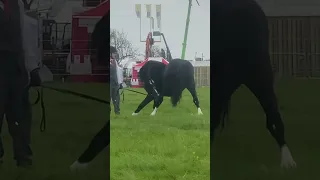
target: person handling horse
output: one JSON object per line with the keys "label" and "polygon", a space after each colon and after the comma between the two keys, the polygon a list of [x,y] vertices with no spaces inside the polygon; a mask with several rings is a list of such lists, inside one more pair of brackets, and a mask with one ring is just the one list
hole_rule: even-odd
{"label": "person handling horse", "polygon": [[119,90],[123,88],[122,84],[123,80],[123,75],[121,69],[118,64],[117,60],[118,54],[116,48],[112,46],[110,46],[110,96],[112,100],[114,108],[114,111],[116,115],[120,115],[120,95]]}
{"label": "person handling horse", "polygon": [[[31,124],[32,112],[29,100],[29,95],[28,91],[30,86],[41,86],[41,81],[39,74],[38,59],[40,54],[37,54],[39,49],[37,44],[38,40],[38,34],[34,33],[34,28],[38,29],[38,27],[35,23],[31,21],[29,17],[24,14],[24,3],[20,0],[0,0],[0,58],[1,56],[0,65],[0,133],[5,115],[6,118],[10,134],[13,140],[14,158],[18,167],[30,167],[32,164],[32,151],[30,147],[31,135]],[[4,149],[0,138],[0,164],[3,163]]]}

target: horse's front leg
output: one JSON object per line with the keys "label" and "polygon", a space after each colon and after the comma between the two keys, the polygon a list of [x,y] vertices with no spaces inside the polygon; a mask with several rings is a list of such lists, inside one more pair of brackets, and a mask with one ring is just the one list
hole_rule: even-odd
{"label": "horse's front leg", "polygon": [[145,98],[139,105],[137,108],[132,114],[134,116],[138,115],[141,110],[155,98],[150,94],[148,94]]}
{"label": "horse's front leg", "polygon": [[160,105],[162,104],[163,100],[163,96],[162,95],[158,95],[158,96],[154,98],[153,112],[149,115],[154,116],[155,115]]}

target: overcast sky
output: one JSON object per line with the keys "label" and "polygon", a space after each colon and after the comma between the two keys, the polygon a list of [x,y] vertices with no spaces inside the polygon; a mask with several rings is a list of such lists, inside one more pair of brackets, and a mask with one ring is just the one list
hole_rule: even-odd
{"label": "overcast sky", "polygon": [[[161,15],[161,29],[165,36],[169,47],[171,51],[173,58],[181,58],[182,46],[184,35],[187,14],[188,4],[189,0],[111,0],[111,25],[110,23],[111,28],[127,33],[128,39],[132,42],[135,47],[139,48],[140,52],[143,53],[145,49],[145,43],[140,42],[140,21],[137,17],[135,11],[135,4],[141,4],[141,15],[142,19],[141,36],[141,40],[145,40],[150,29],[150,24],[148,19],[146,16],[146,9],[145,4],[152,4],[152,16],[154,17],[155,25],[155,30],[159,30],[157,26],[156,11],[155,4],[161,4],[162,8]],[[201,57],[203,53],[205,59],[210,59],[210,0],[198,0],[201,6],[198,6],[195,0],[193,0],[193,4],[191,12],[191,16],[189,29],[187,46],[185,59],[194,59],[196,51],[198,57]],[[160,43],[154,44],[164,48],[165,48],[164,42]]]}

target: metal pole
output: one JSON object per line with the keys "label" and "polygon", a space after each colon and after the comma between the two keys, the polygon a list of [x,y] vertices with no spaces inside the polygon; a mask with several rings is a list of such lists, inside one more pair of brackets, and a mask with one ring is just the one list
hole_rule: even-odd
{"label": "metal pole", "polygon": [[141,15],[140,17],[140,42],[142,42],[141,37],[141,23],[142,25],[141,19]]}
{"label": "metal pole", "polygon": [[190,17],[192,2],[192,0],[189,0],[188,12],[187,15],[186,24],[184,38],[183,44],[182,51],[181,59],[185,59],[186,48],[187,42],[188,31],[189,27]]}
{"label": "metal pole", "polygon": [[152,21],[150,16],[149,20],[150,26],[150,31],[148,32],[152,32]]}

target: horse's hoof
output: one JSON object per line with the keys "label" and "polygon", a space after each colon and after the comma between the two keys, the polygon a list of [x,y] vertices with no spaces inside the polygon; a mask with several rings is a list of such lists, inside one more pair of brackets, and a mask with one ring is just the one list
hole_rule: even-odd
{"label": "horse's hoof", "polygon": [[157,108],[155,107],[153,111],[150,115],[151,116],[155,116],[156,112],[157,112]]}
{"label": "horse's hoof", "polygon": [[281,149],[281,167],[284,168],[295,168],[297,166],[295,161],[294,160],[288,147],[286,146],[288,145],[284,145]]}
{"label": "horse's hoof", "polygon": [[88,165],[88,163],[81,163],[77,161],[76,161],[70,166],[70,170],[73,171],[77,171],[87,169]]}
{"label": "horse's hoof", "polygon": [[136,112],[132,113],[132,116],[137,116],[138,114],[139,113],[134,113]]}
{"label": "horse's hoof", "polygon": [[281,167],[286,169],[295,168],[297,167],[295,166],[297,166],[295,161],[292,159],[293,160],[283,161],[281,163]]}
{"label": "horse's hoof", "polygon": [[198,115],[203,115],[203,114],[200,108],[198,108]]}

